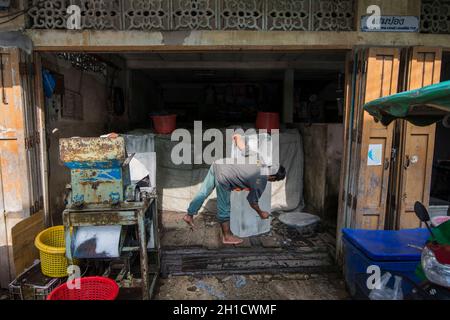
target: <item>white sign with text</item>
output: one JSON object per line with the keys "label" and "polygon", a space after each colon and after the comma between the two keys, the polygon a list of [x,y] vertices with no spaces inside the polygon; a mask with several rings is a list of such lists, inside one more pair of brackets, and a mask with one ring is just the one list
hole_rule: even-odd
{"label": "white sign with text", "polygon": [[361,31],[368,32],[419,32],[419,18],[415,16],[381,16],[377,17],[377,24],[375,24],[370,20],[374,17],[370,15],[362,16],[361,25]]}

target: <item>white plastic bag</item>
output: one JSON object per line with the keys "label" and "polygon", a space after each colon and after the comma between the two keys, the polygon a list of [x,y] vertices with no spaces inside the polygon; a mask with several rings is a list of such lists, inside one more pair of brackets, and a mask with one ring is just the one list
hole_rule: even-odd
{"label": "white plastic bag", "polygon": [[373,289],[369,295],[369,300],[403,300],[403,293],[401,287],[402,278],[398,276],[395,276],[394,288],[389,288],[387,285],[392,276],[388,271],[381,277],[380,284],[380,288]]}
{"label": "white plastic bag", "polygon": [[398,276],[395,276],[395,282],[393,292],[393,296],[392,300],[403,300],[403,294],[401,286],[402,278]]}

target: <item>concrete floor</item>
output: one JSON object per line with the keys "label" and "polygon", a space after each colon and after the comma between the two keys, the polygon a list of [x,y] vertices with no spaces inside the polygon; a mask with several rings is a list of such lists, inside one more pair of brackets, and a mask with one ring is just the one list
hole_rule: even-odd
{"label": "concrete floor", "polygon": [[227,246],[222,244],[220,226],[213,214],[200,214],[195,219],[195,229],[192,231],[182,219],[183,213],[165,211],[161,213],[160,219],[163,231],[161,237],[161,245],[163,249],[167,249],[193,247],[200,247],[211,250],[215,250],[233,247],[238,248],[263,247],[264,248],[278,248],[321,247],[326,246],[332,251],[335,244],[335,237],[322,230],[306,236],[299,235],[295,229],[288,228],[280,222],[275,213],[272,223],[272,229],[269,233],[249,238],[244,238],[244,243],[237,246]]}
{"label": "concrete floor", "polygon": [[[349,299],[342,276],[339,272],[313,273],[238,274],[202,275],[170,275],[166,278],[160,278],[155,299],[160,300],[287,300],[332,300]],[[196,227],[192,232],[181,219],[182,214],[173,212],[162,212],[162,219],[163,231],[161,244],[164,250],[187,249],[195,247],[213,251],[219,254],[227,248],[220,241],[220,228],[213,215],[201,214],[195,219]],[[296,248],[311,249],[329,247],[334,246],[334,238],[323,231],[307,236],[299,236],[295,230],[291,230],[280,224],[276,217],[272,224],[272,231],[264,235],[245,239],[244,243],[239,246],[234,246],[236,255],[245,254],[245,249],[279,250],[283,252],[290,252]]]}
{"label": "concrete floor", "polygon": [[[300,273],[284,272],[269,274],[253,272],[254,274],[238,274],[192,275],[173,275],[169,274],[167,278],[160,278],[156,293],[155,299],[162,300],[286,300],[332,300],[349,299],[341,274],[335,267],[332,271],[324,272],[307,271]],[[233,246],[225,246],[221,243],[220,234],[220,228],[213,215],[201,214],[195,220],[196,228],[192,232],[181,219],[184,214],[171,212],[161,212],[163,230],[161,243],[163,250],[188,250],[192,248],[199,248],[219,255],[226,250],[231,250]],[[296,230],[289,229],[283,225],[275,218],[272,224],[272,231],[264,235],[245,239],[244,245],[234,246],[234,251],[236,255],[245,255],[245,250],[258,249],[266,251],[292,252],[292,250],[300,249],[317,251],[325,249],[330,251],[330,256],[334,255],[334,237],[322,229],[308,236],[299,235]],[[323,260],[323,266],[335,263],[332,258]]]}
{"label": "concrete floor", "polygon": [[335,300],[350,299],[345,289],[343,281],[338,275],[332,274],[314,274],[310,275],[300,274],[285,274],[283,275],[243,275],[221,276],[203,276],[199,277],[185,276],[169,276],[168,278],[160,280],[158,291],[155,297],[156,300]]}
{"label": "concrete floor", "polygon": [[[336,300],[349,299],[342,280],[339,275],[333,274],[314,274],[310,275],[302,274],[287,274],[283,275],[243,275],[221,276],[170,276],[164,279],[160,279],[154,299],[159,300]],[[126,300],[140,299],[140,290],[136,290],[133,295],[129,293],[122,293],[129,296],[125,298],[118,298]],[[0,300],[9,300],[9,295],[7,290],[0,290]]]}

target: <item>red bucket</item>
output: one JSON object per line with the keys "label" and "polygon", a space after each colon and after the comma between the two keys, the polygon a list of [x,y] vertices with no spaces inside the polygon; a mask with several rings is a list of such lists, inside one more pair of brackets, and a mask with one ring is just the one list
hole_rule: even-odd
{"label": "red bucket", "polygon": [[266,129],[270,134],[271,130],[277,129],[280,129],[280,117],[279,113],[269,112],[258,112],[256,123],[256,128],[260,130],[265,129]]}
{"label": "red bucket", "polygon": [[156,133],[161,134],[171,134],[176,128],[176,119],[177,115],[159,115],[157,116],[151,116],[151,117],[153,121],[154,128]]}
{"label": "red bucket", "polygon": [[47,300],[115,300],[117,297],[119,292],[119,288],[116,282],[108,278],[102,277],[86,277],[80,279],[80,289],[72,288],[71,290],[67,285],[67,283],[64,283],[55,289],[48,295]]}

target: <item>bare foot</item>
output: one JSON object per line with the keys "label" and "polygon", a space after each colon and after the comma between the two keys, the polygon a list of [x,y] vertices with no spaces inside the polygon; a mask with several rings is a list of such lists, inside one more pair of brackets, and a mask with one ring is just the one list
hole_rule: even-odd
{"label": "bare foot", "polygon": [[237,237],[232,235],[228,235],[223,237],[223,244],[228,245],[238,245],[242,243],[243,243],[243,239],[241,239]]}
{"label": "bare foot", "polygon": [[270,215],[268,212],[261,212],[259,215],[262,220],[266,220],[269,219]]}
{"label": "bare foot", "polygon": [[194,226],[194,221],[193,216],[186,214],[183,218],[183,220],[192,228],[190,229],[194,229],[195,225]]}

